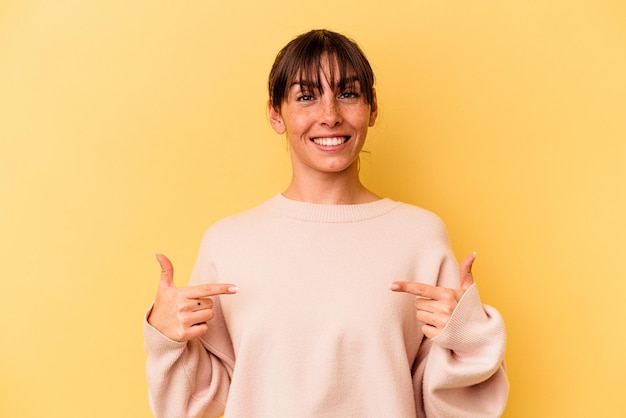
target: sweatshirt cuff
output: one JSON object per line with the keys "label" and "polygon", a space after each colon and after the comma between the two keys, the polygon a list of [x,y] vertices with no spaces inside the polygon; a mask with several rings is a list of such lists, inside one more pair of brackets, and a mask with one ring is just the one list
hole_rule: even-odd
{"label": "sweatshirt cuff", "polygon": [[143,323],[144,345],[145,351],[150,355],[158,355],[173,351],[183,351],[188,343],[175,341],[162,334],[158,329],[149,324],[147,319],[152,309],[152,305],[144,316]]}
{"label": "sweatshirt cuff", "polygon": [[486,305],[482,305],[476,284],[472,284],[461,297],[448,323],[441,333],[433,339],[433,343],[459,354],[471,354],[476,351],[483,352],[486,347],[503,352],[506,338],[503,319],[496,309]]}

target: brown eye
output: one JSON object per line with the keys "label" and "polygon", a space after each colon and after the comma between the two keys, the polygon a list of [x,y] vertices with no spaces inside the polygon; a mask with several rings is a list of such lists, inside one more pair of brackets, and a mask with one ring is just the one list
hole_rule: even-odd
{"label": "brown eye", "polygon": [[341,94],[340,97],[343,98],[349,99],[350,98],[357,98],[359,97],[359,93],[352,91],[346,91]]}

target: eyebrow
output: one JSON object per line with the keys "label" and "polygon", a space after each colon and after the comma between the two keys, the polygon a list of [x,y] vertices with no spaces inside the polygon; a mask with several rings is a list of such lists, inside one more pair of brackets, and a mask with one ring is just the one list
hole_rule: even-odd
{"label": "eyebrow", "polygon": [[289,88],[290,88],[297,85],[299,86],[303,86],[309,88],[317,88],[319,87],[318,83],[306,80],[295,80],[297,81],[293,81],[289,86]]}
{"label": "eyebrow", "polygon": [[[320,88],[319,83],[307,80],[295,80],[289,85],[289,89],[296,85],[303,86],[307,88]],[[336,84],[336,86],[344,86],[351,85],[356,83],[360,83],[358,76],[351,76],[349,77],[345,77],[339,80],[339,83]]]}

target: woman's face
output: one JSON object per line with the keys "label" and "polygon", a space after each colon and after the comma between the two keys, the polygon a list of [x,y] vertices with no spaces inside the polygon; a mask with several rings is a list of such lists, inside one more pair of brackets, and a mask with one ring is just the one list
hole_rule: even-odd
{"label": "woman's face", "polygon": [[[315,80],[296,80],[288,88],[287,98],[283,101],[280,110],[274,109],[269,104],[270,122],[275,131],[280,134],[285,133],[288,140],[295,176],[316,173],[339,173],[356,166],[359,154],[364,144],[368,128],[374,125],[377,114],[377,106],[375,94],[371,105],[366,102],[358,81],[342,83],[337,79],[330,83],[329,65],[335,65],[333,73],[337,78],[341,76],[336,63],[323,56],[322,60],[321,89],[315,86]],[[342,84],[346,85],[343,91],[339,90]]]}

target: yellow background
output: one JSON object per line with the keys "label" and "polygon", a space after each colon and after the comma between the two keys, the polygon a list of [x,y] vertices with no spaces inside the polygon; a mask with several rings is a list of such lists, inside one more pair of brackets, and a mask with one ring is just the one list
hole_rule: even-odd
{"label": "yellow background", "polygon": [[295,35],[312,28],[324,27],[344,32],[361,43],[376,72],[381,114],[361,163],[364,181],[377,193],[432,209],[446,220],[458,258],[477,249],[476,275],[484,302],[497,306],[507,321],[509,339],[506,359],[512,389],[505,417],[617,417],[626,414],[623,380],[626,373],[625,303],[626,203],[626,8],[622,0],[484,1],[423,0],[283,2],[154,1],[6,0],[0,3],[0,275],[0,417],[148,417],[141,322],[158,284],[158,266],[152,254],[159,250],[174,259],[178,284],[186,283],[202,233],[215,220],[252,206],[284,189],[290,177],[285,141],[270,129],[265,111],[267,73],[277,50]]}

